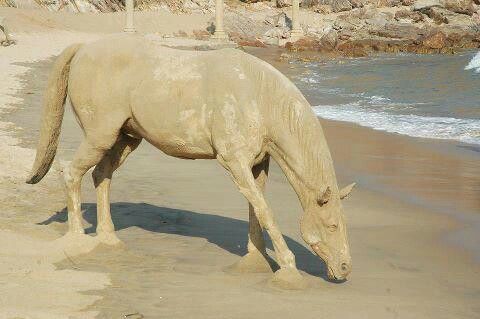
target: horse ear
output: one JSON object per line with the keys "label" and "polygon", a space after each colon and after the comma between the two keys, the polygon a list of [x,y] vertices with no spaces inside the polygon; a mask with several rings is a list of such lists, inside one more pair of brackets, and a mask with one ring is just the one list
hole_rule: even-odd
{"label": "horse ear", "polygon": [[327,188],[319,195],[317,199],[317,203],[321,206],[322,206],[328,202],[330,198],[331,194],[331,190],[329,186],[327,186]]}
{"label": "horse ear", "polygon": [[357,183],[353,183],[349,185],[340,190],[340,199],[343,199],[349,196],[351,192],[356,184]]}

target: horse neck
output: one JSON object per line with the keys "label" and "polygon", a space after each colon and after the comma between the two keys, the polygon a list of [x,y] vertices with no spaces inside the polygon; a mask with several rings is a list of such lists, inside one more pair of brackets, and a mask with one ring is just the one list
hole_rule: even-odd
{"label": "horse neck", "polygon": [[297,194],[304,210],[312,196],[318,196],[323,189],[328,185],[332,191],[338,192],[336,179],[330,152],[324,136],[322,128],[310,105],[299,92],[299,97],[295,99],[288,97],[282,105],[273,105],[269,110],[269,138],[271,143],[269,152],[282,169]]}

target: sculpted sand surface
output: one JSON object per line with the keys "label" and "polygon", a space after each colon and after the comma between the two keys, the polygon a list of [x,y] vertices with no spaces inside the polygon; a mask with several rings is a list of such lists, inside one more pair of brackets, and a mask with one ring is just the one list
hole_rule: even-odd
{"label": "sculpted sand surface", "polygon": [[225,49],[202,52],[169,49],[143,37],[123,35],[109,38],[87,45],[76,44],[65,49],[54,64],[45,98],[40,139],[35,162],[28,183],[39,183],[52,164],[57,148],[66,95],[86,136],[69,167],[64,170],[67,194],[69,234],[83,234],[80,191],[83,175],[94,166],[93,177],[97,193],[97,238],[108,244],[119,244],[111,218],[109,197],[112,174],[144,139],[168,155],[186,159],[216,159],[230,174],[234,182],[250,204],[249,251],[233,269],[257,271],[268,263],[262,231],[266,230],[272,240],[280,269],[276,271],[272,283],[285,288],[304,288],[306,284],[296,267],[295,258],[286,243],[263,195],[270,155],[279,164],[298,196],[304,211],[300,224],[303,238],[327,265],[329,277],[343,281],[351,271],[351,261],[341,200],[351,192],[353,184],[342,190],[338,189],[332,161],[321,127],[309,104],[294,84],[270,65],[237,49]]}
{"label": "sculpted sand surface", "polygon": [[[91,318],[97,312],[82,312],[85,308],[99,299],[98,295],[81,295],[81,291],[101,289],[110,283],[109,278],[104,274],[74,270],[58,270],[54,264],[66,258],[91,251],[98,245],[99,241],[86,235],[81,241],[73,237],[54,240],[58,233],[40,226],[35,227],[35,220],[26,221],[33,211],[39,223],[47,210],[54,208],[52,197],[63,193],[61,188],[50,188],[40,187],[32,194],[28,195],[21,181],[25,177],[34,155],[34,151],[20,146],[21,141],[15,134],[17,129],[14,123],[0,122],[0,193],[2,212],[0,220],[0,275],[2,283],[0,290],[0,318],[65,318],[73,314],[77,318]],[[22,103],[22,99],[15,94],[22,89],[24,84],[19,77],[30,70],[24,64],[56,54],[73,38],[84,42],[95,37],[64,32],[50,33],[50,42],[48,46],[43,45],[44,41],[38,37],[25,34],[16,34],[19,44],[2,50],[0,62],[0,112],[3,120],[5,114],[13,110]],[[54,171],[48,182],[58,181],[58,174]],[[38,200],[37,205],[25,204],[29,198]],[[35,46],[36,50],[30,50],[30,46]]]}
{"label": "sculpted sand surface", "polygon": [[[439,165],[432,166],[430,170],[444,169],[460,172],[451,189],[458,189],[463,160],[442,163],[439,154],[429,154],[428,149],[414,139],[403,138],[332,121],[324,126],[341,185],[360,180],[359,188],[344,204],[354,269],[346,282],[339,284],[327,281],[325,266],[303,241],[299,231],[298,219],[303,210],[282,171],[272,160],[265,195],[289,247],[296,257],[297,266],[311,288],[301,291],[282,291],[268,284],[272,274],[233,274],[226,269],[248,251],[246,245],[249,226],[245,199],[232,185],[231,177],[214,161],[183,161],[164,155],[148,143],[142,143],[117,174],[112,189],[112,215],[118,237],[126,244],[121,247],[99,246],[90,253],[80,256],[71,255],[55,266],[70,272],[55,271],[46,276],[32,276],[29,270],[37,267],[38,256],[22,258],[35,250],[45,253],[40,246],[64,235],[68,229],[64,193],[56,163],[42,182],[34,186],[24,184],[24,178],[31,166],[38,137],[39,116],[53,61],[39,61],[62,50],[73,42],[84,42],[82,35],[70,32],[62,37],[48,28],[48,33],[34,34],[28,41],[14,33],[20,43],[0,51],[1,79],[8,86],[0,86],[2,108],[6,99],[15,101],[10,115],[1,114],[2,120],[15,123],[0,129],[8,132],[9,143],[15,138],[23,147],[13,149],[2,141],[1,160],[8,165],[6,170],[0,169],[0,188],[2,237],[0,252],[0,281],[9,291],[0,290],[0,301],[15,296],[8,304],[0,303],[0,317],[67,318],[95,318],[90,311],[99,313],[98,318],[119,318],[136,313],[148,318],[248,318],[255,316],[271,319],[286,318],[379,318],[479,318],[479,267],[462,252],[445,244],[442,236],[461,226],[417,206],[391,199],[382,192],[368,191],[368,184],[359,179],[368,170],[378,175],[378,163],[372,154],[381,156],[384,174],[402,179],[403,163],[397,161],[399,152],[409,150],[402,157],[428,159],[433,156]],[[70,160],[83,138],[72,111],[67,106],[57,160]],[[83,214],[87,233],[94,233],[96,224],[96,193],[89,178],[85,178]],[[4,58],[18,48],[17,55],[28,54],[29,59],[19,61],[22,65],[4,63]],[[97,291],[104,277],[91,274],[106,273],[113,284]],[[80,15],[84,22],[80,27],[99,28],[95,21]],[[274,257],[272,243],[267,239],[265,243],[269,254]],[[456,197],[456,192],[446,189],[442,196]],[[416,185],[428,187],[420,174]],[[16,254],[10,253],[17,240],[19,244]],[[28,290],[18,283],[28,280]],[[89,285],[77,284],[80,277]],[[89,292],[71,294],[76,289]],[[399,149],[405,142],[411,147]],[[35,294],[38,304],[29,293]]]}

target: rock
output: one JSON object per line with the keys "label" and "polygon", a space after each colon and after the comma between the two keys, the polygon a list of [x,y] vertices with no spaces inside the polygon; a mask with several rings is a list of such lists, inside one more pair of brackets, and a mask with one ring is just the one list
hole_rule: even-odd
{"label": "rock", "polygon": [[368,1],[364,0],[350,0],[350,2],[353,8],[363,8],[365,4]]}
{"label": "rock", "polygon": [[262,37],[262,41],[267,44],[272,45],[278,45],[279,43],[279,39],[283,38],[284,34],[281,29],[275,28],[273,28],[264,33],[264,34]]}
{"label": "rock", "polygon": [[416,39],[420,33],[420,29],[413,25],[406,23],[402,23],[396,24],[390,23],[381,28],[368,31],[370,34],[385,38],[394,39]]}
{"label": "rock", "polygon": [[398,11],[395,14],[395,20],[400,21],[417,23],[422,21],[424,20],[424,16],[420,12],[416,11],[412,11],[405,9]]}
{"label": "rock", "polygon": [[330,5],[320,4],[322,5],[318,5],[314,8],[314,12],[322,14],[328,14],[332,13],[332,9]]}
{"label": "rock", "polygon": [[276,7],[279,8],[290,7],[291,5],[291,0],[276,0]]}
{"label": "rock", "polygon": [[263,47],[261,48],[267,47],[267,45],[258,39],[254,39],[250,40],[240,40],[236,43],[241,46],[258,47]]}
{"label": "rock", "polygon": [[381,12],[377,14],[376,14],[372,17],[367,19],[365,22],[367,24],[375,28],[379,28],[383,27],[389,23],[392,17],[389,14]]}
{"label": "rock", "polygon": [[274,27],[285,28],[289,29],[292,27],[292,23],[290,18],[283,12],[280,13],[276,15],[267,17],[264,22],[269,25],[270,25]]}
{"label": "rock", "polygon": [[476,22],[474,15],[470,16],[468,15],[455,13],[447,10],[443,8],[444,15],[447,17],[449,25],[453,26],[457,26],[463,29],[467,28],[471,28],[473,27],[475,23],[480,24],[480,23]]}
{"label": "rock", "polygon": [[193,30],[192,32],[195,39],[200,40],[207,40],[211,37],[211,33],[205,30]]}
{"label": "rock", "polygon": [[364,47],[360,44],[358,43],[348,42],[344,42],[339,44],[336,48],[336,49],[342,53],[342,55],[349,57],[363,57],[368,56],[368,54]]}
{"label": "rock", "polygon": [[444,24],[442,23],[448,24],[449,20],[446,13],[448,11],[444,9],[436,7],[432,7],[423,12],[437,24]]}
{"label": "rock", "polygon": [[479,10],[472,15],[472,16],[474,23],[479,24],[480,26],[480,10]]}
{"label": "rock", "polygon": [[456,13],[470,15],[471,17],[475,11],[473,0],[442,0],[443,2],[443,7],[448,10]]}
{"label": "rock", "polygon": [[353,8],[352,4],[347,0],[332,0],[330,4],[333,12],[340,12],[352,10]]}
{"label": "rock", "polygon": [[421,40],[422,45],[426,47],[426,48],[435,49],[441,49],[445,47],[447,43],[447,37],[444,32],[439,31],[435,31],[430,34],[423,37]]}
{"label": "rock", "polygon": [[206,12],[213,11],[215,6],[215,4],[213,0],[184,0],[183,4],[183,8],[188,11],[197,11]]}
{"label": "rock", "polygon": [[402,4],[402,0],[375,0],[377,1],[376,4],[377,7],[394,7],[401,6]]}
{"label": "rock", "polygon": [[415,0],[402,0],[402,5],[405,6],[412,6],[415,2]]}
{"label": "rock", "polygon": [[321,47],[320,42],[316,38],[308,37],[304,37],[295,42],[287,42],[285,46],[286,49],[290,51],[296,52],[307,51],[318,51]]}
{"label": "rock", "polygon": [[319,4],[319,0],[301,0],[300,5],[300,7],[305,8],[310,8],[315,7]]}
{"label": "rock", "polygon": [[432,7],[441,7],[442,5],[443,4],[439,1],[441,0],[416,0],[413,6],[413,10],[416,11],[421,11],[421,12],[428,9]]}
{"label": "rock", "polygon": [[324,48],[331,49],[335,48],[337,44],[338,38],[338,34],[335,30],[331,29],[321,37],[320,42],[320,43]]}

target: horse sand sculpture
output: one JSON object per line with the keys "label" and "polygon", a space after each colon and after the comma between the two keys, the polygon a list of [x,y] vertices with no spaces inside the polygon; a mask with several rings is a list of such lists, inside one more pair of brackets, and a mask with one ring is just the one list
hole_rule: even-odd
{"label": "horse sand sculpture", "polygon": [[216,159],[228,171],[239,190],[249,202],[248,252],[234,266],[241,271],[270,271],[262,230],[266,230],[272,241],[279,267],[272,280],[284,287],[296,288],[304,286],[304,279],[297,270],[294,256],[287,246],[263,194],[268,172],[270,155],[278,163],[296,192],[304,210],[300,224],[302,238],[326,264],[329,278],[342,280],[351,272],[351,260],[341,199],[349,195],[354,183],[339,191],[330,153],[320,124],[307,101],[295,85],[271,65],[239,50],[227,49],[200,52],[172,49],[141,37],[122,35],[88,44],[76,44],[65,49],[54,63],[45,97],[40,138],[32,172],[26,183],[38,183],[51,167],[57,148],[66,97],[68,96],[77,119],[86,135],[64,175],[66,184],[69,234],[83,234],[80,193],[82,176],[94,166],[93,179],[97,194],[97,237],[106,243],[115,244],[119,242],[110,215],[109,192],[112,174],[144,139],[168,155],[185,159]]}

